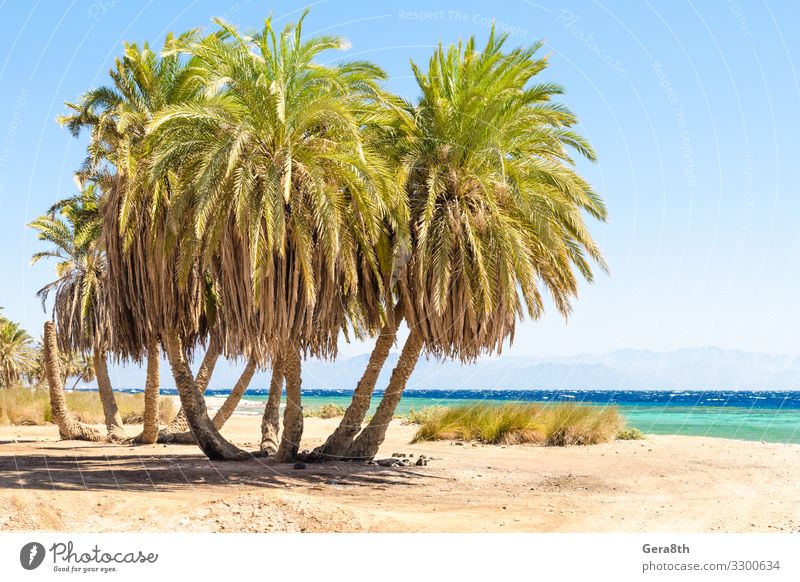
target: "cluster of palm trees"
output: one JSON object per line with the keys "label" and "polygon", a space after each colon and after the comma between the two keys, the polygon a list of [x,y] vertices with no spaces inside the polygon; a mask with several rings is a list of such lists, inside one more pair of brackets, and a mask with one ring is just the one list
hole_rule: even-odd
{"label": "cluster of palm trees", "polygon": [[[36,342],[32,336],[18,323],[10,320],[4,316],[0,316],[0,388],[9,388],[27,383],[31,388],[38,388],[44,381],[43,351],[41,342]],[[78,352],[60,353],[60,366],[64,373],[66,379],[74,378],[73,389],[82,381],[92,382],[95,378],[95,371],[92,357]]]}
{"label": "cluster of palm trees", "polygon": [[0,315],[0,387],[9,387],[21,382],[23,378],[30,378],[36,368],[36,357],[37,353],[31,336],[18,324]]}
{"label": "cluster of palm trees", "polygon": [[[272,381],[262,423],[261,451],[285,462],[298,457],[302,433],[301,368],[304,357],[335,358],[339,339],[376,337],[373,352],[344,417],[325,443],[304,458],[373,458],[420,354],[471,361],[481,354],[499,352],[521,317],[539,318],[548,299],[566,317],[578,290],[578,277],[592,280],[592,265],[606,265],[586,226],[586,218],[606,219],[604,203],[575,169],[572,154],[594,160],[592,148],[575,130],[576,116],[553,99],[562,88],[536,79],[548,60],[536,55],[541,46],[506,49],[506,37],[492,33],[482,50],[473,41],[435,49],[426,71],[412,64],[420,95],[413,104],[384,89],[385,73],[372,62],[353,60],[331,63],[320,54],[347,49],[349,43],[337,36],[302,37],[302,19],[278,32],[268,18],[261,30],[247,35],[219,19],[214,33],[168,36],[161,51],[129,43],[110,71],[111,84],[85,93],[60,120],[76,135],[89,131],[88,157],[77,174],[82,194],[61,202],[32,224],[55,250],[33,257],[56,256],[59,278],[40,294],[55,293],[53,321],[45,325],[45,360],[52,387],[59,377],[57,351],[92,353],[110,438],[121,438],[105,359],[147,361],[145,428],[139,441],[196,442],[210,459],[238,459],[246,455],[218,433],[258,367],[272,369]],[[218,357],[246,360],[245,371],[222,410],[210,419],[202,394]],[[164,349],[183,408],[169,427],[157,430],[158,358]],[[375,414],[365,423],[376,382],[403,322],[410,331]],[[73,421],[60,424],[62,434],[97,438]],[[188,365],[201,347],[206,353],[195,376]],[[278,413],[284,385],[286,398],[282,427]]]}

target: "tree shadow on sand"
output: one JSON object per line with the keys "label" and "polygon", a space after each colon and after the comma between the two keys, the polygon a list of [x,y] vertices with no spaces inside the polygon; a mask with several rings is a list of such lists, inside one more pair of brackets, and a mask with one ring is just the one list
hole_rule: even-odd
{"label": "tree shadow on sand", "polygon": [[[154,454],[144,450],[139,454],[114,454],[111,448],[108,454],[96,454],[97,447],[89,445],[69,448],[44,446],[37,448],[40,454],[0,455],[0,490],[40,490],[135,491],[163,491],[189,489],[200,486],[244,486],[249,487],[330,486],[389,487],[411,485],[421,479],[443,479],[420,467],[384,467],[353,462],[337,462],[307,464],[305,469],[294,469],[292,464],[281,464],[259,456],[246,461],[228,462],[211,461],[199,454]],[[49,450],[61,451],[53,455]]]}

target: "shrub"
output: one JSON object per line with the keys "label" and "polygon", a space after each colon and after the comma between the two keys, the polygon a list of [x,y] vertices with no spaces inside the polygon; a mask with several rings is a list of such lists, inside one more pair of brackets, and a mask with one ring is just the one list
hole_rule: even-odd
{"label": "shrub", "polygon": [[625,427],[620,429],[616,436],[617,440],[641,440],[645,439],[645,435],[638,428],[630,427]]}
{"label": "shrub", "polygon": [[304,417],[316,417],[326,419],[338,417],[342,417],[345,412],[345,407],[332,403],[326,403],[317,408],[304,409],[303,414]]}
{"label": "shrub", "polygon": [[606,407],[570,404],[528,404],[511,403],[499,405],[484,404],[432,410],[423,421],[412,442],[431,440],[474,440],[494,444],[512,444],[531,443],[554,446],[595,444],[612,440],[624,425],[624,420],[615,407]]}

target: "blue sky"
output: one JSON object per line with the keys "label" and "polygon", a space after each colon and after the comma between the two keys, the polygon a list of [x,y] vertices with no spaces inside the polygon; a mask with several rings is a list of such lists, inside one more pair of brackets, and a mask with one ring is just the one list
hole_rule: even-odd
{"label": "blue sky", "polygon": [[[353,44],[346,56],[371,59],[390,73],[389,88],[411,99],[416,93],[408,59],[425,65],[433,46],[473,35],[484,41],[492,21],[511,34],[511,44],[528,44],[543,38],[552,63],[544,76],[565,86],[564,102],[582,119],[582,129],[599,153],[599,163],[580,166],[609,204],[610,222],[592,227],[610,262],[611,273],[584,287],[568,323],[552,313],[540,321],[521,323],[511,354],[570,354],[630,347],[663,350],[689,346],[710,345],[800,355],[800,213],[798,143],[800,132],[800,42],[792,26],[800,20],[800,3],[720,1],[710,2],[446,2],[342,2],[330,0],[313,4],[305,31],[342,34]],[[53,276],[53,265],[29,266],[29,257],[40,245],[25,225],[57,198],[74,192],[72,173],[82,159],[85,141],[73,139],[54,122],[65,100],[74,100],[86,89],[106,82],[108,69],[124,40],[161,43],[167,32],[209,26],[211,16],[223,16],[245,28],[256,28],[271,11],[280,24],[297,18],[306,2],[134,2],[130,0],[74,0],[70,2],[0,2],[0,301],[5,313],[37,335],[45,318],[34,292]],[[345,347],[344,354],[367,351],[364,345]]]}

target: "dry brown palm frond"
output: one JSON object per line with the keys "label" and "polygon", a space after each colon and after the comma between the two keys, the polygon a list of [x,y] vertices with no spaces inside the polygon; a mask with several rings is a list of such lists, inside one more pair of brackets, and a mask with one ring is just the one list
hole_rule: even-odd
{"label": "dry brown palm frond", "polygon": [[120,223],[121,206],[125,195],[124,180],[117,175],[103,205],[103,243],[106,253],[109,285],[104,286],[112,330],[112,351],[115,355],[140,361],[146,356],[148,340],[159,335],[163,329],[177,329],[190,349],[208,337],[208,321],[206,317],[205,281],[197,259],[184,275],[179,273],[180,247],[172,242],[174,227],[161,215],[154,221],[147,209],[140,205],[131,215],[134,226],[125,234]]}

